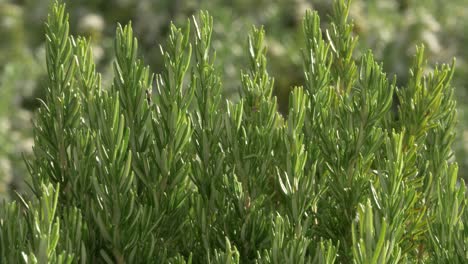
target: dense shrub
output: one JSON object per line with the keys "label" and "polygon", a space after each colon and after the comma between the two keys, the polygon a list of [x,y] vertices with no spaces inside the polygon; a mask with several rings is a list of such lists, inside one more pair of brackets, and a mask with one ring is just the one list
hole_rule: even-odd
{"label": "dense shrub", "polygon": [[[97,70],[102,74],[102,86],[109,86],[112,81],[114,22],[131,20],[135,35],[139,36],[139,53],[153,72],[160,73],[163,63],[157,43],[168,36],[170,20],[180,25],[197,10],[207,10],[214,16],[213,41],[212,46],[216,51],[215,67],[219,70],[224,82],[222,92],[224,97],[234,100],[239,99],[236,91],[239,86],[239,65],[243,65],[246,61],[242,51],[245,40],[245,29],[253,25],[263,25],[268,34],[265,41],[268,46],[268,70],[275,77],[274,94],[278,99],[278,107],[284,115],[288,112],[288,96],[292,87],[304,83],[300,50],[303,45],[300,19],[307,8],[313,8],[323,18],[321,28],[326,28],[331,20],[325,15],[332,11],[332,0],[278,0],[272,1],[258,0],[254,2],[242,0],[114,0],[110,1],[94,0],[69,0],[68,10],[72,13],[70,33],[90,37]],[[367,49],[372,49],[375,58],[383,63],[383,69],[389,76],[398,75],[397,86],[407,86],[409,69],[416,44],[422,43],[426,46],[427,70],[432,70],[436,62],[447,61],[457,56],[456,72],[453,78],[455,93],[460,102],[467,101],[468,71],[465,29],[467,24],[468,7],[465,0],[387,1],[365,0],[353,0],[348,14],[355,24],[353,31],[360,36],[353,56],[358,59]],[[44,59],[44,36],[43,22],[47,16],[49,0],[20,1],[16,0],[0,1],[0,34],[2,38],[0,45],[0,102],[4,108],[0,107],[0,141],[3,147],[0,152],[0,196],[6,192],[18,191],[24,194],[27,190],[22,183],[26,175],[21,153],[30,154],[32,137],[29,119],[39,104],[36,98],[44,98],[45,90],[48,85]],[[468,167],[468,136],[466,112],[467,106],[459,104],[457,108],[459,120],[457,138],[454,148],[459,166],[459,174],[466,182]]]}
{"label": "dense shrub", "polygon": [[453,89],[450,84],[454,71],[453,66],[441,65],[431,73],[425,73],[424,47],[417,48],[407,87],[396,88],[396,78],[390,81],[369,50],[356,62],[352,53],[357,41],[348,20],[349,5],[340,0],[335,2],[330,27],[322,33],[318,13],[307,11],[302,23],[305,39],[303,51],[304,86],[294,88],[290,96],[288,112],[284,117],[277,110],[276,98],[272,96],[274,79],[268,74],[263,28],[252,27],[247,46],[249,67],[241,72],[241,98],[238,102],[222,101],[222,83],[211,46],[213,22],[209,14],[203,11],[183,28],[171,25],[167,44],[161,49],[164,65],[161,74],[154,76],[138,57],[138,44],[129,25],[117,28],[115,42],[114,78],[111,87],[101,89],[101,77],[96,71],[89,40],[69,35],[68,17],[62,4],[54,4],[46,26],[46,57],[49,88],[34,123],[33,158],[27,161],[34,199],[4,204],[0,207],[0,263],[380,263],[422,262],[437,263],[464,263],[468,257],[468,239],[465,184],[457,180],[457,164],[453,160],[452,147],[456,117]]}

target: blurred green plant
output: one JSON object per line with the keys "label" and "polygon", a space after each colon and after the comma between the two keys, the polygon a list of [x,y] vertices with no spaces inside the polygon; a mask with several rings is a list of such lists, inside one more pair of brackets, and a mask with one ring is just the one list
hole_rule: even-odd
{"label": "blurred green plant", "polygon": [[21,108],[21,99],[18,90],[23,94],[28,94],[27,90],[32,91],[32,86],[36,85],[36,81],[22,77],[27,76],[34,78],[37,70],[29,67],[37,66],[35,62],[28,62],[24,64],[14,62],[6,65],[0,75],[0,174],[0,201],[4,198],[9,198],[9,193],[16,190],[24,190],[24,186],[23,181],[28,173],[24,164],[23,156],[30,156],[32,149],[31,128],[31,113],[25,109]]}
{"label": "blurred green plant", "polygon": [[[240,99],[236,102],[222,100],[221,70],[216,66],[213,39],[213,18],[204,11],[181,28],[170,24],[167,44],[161,50],[164,66],[161,73],[155,75],[138,57],[138,44],[130,24],[117,27],[114,44],[113,79],[107,89],[101,87],[101,75],[97,73],[90,41],[82,37],[76,38],[69,34],[68,15],[63,4],[54,4],[47,21],[46,38],[47,92],[34,123],[33,157],[27,161],[34,196],[30,201],[20,196],[18,202],[3,203],[0,207],[0,261],[7,263],[359,263],[464,263],[468,257],[468,212],[464,209],[468,201],[464,181],[457,178],[458,166],[453,159],[456,115],[453,86],[454,65],[441,65],[428,73],[422,46],[417,48],[405,87],[399,88],[396,77],[391,82],[370,51],[356,56],[354,49],[358,43],[348,19],[350,2],[334,1],[330,25],[323,31],[318,13],[307,11],[302,24],[305,39],[302,56],[304,86],[295,87],[290,94],[287,114],[283,116],[277,110],[273,78],[268,71],[264,28],[253,26],[247,42],[248,68],[241,72]],[[397,110],[393,112],[394,92],[399,100]],[[157,88],[152,95],[153,79]]]}

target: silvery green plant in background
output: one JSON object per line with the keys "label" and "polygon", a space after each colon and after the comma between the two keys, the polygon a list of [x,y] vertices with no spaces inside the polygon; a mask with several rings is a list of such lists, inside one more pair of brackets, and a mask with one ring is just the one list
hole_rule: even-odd
{"label": "silvery green plant in background", "polygon": [[[357,40],[352,34],[353,25],[348,23],[349,3],[340,0],[333,3],[332,23],[322,32],[318,13],[307,11],[302,23],[304,35],[303,58],[304,84],[291,92],[288,111],[285,117],[278,113],[276,99],[272,94],[274,79],[268,72],[264,28],[253,27],[248,38],[246,53],[249,64],[241,73],[241,99],[237,102],[223,101],[221,96],[223,85],[212,47],[213,18],[207,13],[201,12],[181,28],[171,24],[167,44],[161,49],[164,65],[160,74],[154,75],[138,56],[138,42],[133,35],[131,24],[117,27],[115,41],[114,79],[109,87],[101,87],[101,75],[97,74],[89,39],[71,36],[65,6],[57,3],[51,8],[46,27],[47,94],[34,121],[34,139],[33,158],[27,160],[34,197],[30,200],[25,199],[0,205],[0,262],[5,263],[406,263],[463,263],[467,258],[468,239],[465,184],[457,178],[457,164],[452,159],[456,115],[451,80],[454,73],[453,65],[441,65],[429,74],[425,72],[424,47],[417,48],[407,87],[397,88],[395,79],[389,79],[369,50],[356,61],[353,56]],[[398,111],[391,111],[394,91],[398,98]]]}

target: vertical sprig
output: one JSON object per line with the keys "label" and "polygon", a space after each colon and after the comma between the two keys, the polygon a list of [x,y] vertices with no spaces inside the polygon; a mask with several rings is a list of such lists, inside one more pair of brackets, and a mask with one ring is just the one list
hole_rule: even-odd
{"label": "vertical sprig", "polygon": [[[19,203],[14,202],[8,205],[3,204],[0,208],[0,262],[5,263],[56,263],[60,264],[71,263],[78,260],[79,248],[74,248],[75,242],[63,238],[77,238],[81,244],[81,235],[69,236],[70,233],[80,234],[82,230],[81,222],[75,222],[76,225],[70,226],[64,226],[61,222],[60,212],[58,212],[59,202],[59,187],[54,188],[51,184],[45,185],[44,183],[41,187],[41,196],[39,200],[28,202],[22,201],[23,209]],[[66,224],[70,218],[80,219],[79,214],[71,213],[65,221]],[[84,247],[82,253],[86,252]]]}
{"label": "vertical sprig", "polygon": [[95,138],[96,144],[96,168],[91,178],[93,189],[92,201],[87,206],[89,211],[88,220],[92,220],[93,231],[99,232],[97,245],[101,244],[100,255],[105,259],[111,259],[119,264],[126,259],[124,257],[136,247],[130,241],[136,236],[142,236],[139,232],[134,232],[135,226],[142,221],[139,216],[143,214],[141,207],[135,204],[135,189],[136,183],[132,169],[132,153],[130,145],[130,130],[127,126],[124,115],[121,111],[119,93],[105,91],[97,103],[100,110],[97,117],[97,129]]}
{"label": "vertical sprig", "polygon": [[356,79],[357,67],[353,57],[353,52],[357,42],[357,38],[353,36],[353,24],[349,23],[348,19],[351,0],[338,0],[333,2],[332,22],[330,30],[326,30],[327,37],[329,41],[330,47],[334,55],[334,60],[331,68],[339,93],[349,94]]}
{"label": "vertical sprig", "polygon": [[[327,177],[321,176],[324,162],[324,156],[319,145],[315,143],[321,140],[320,132],[324,129],[322,120],[336,111],[336,95],[332,88],[332,83],[333,79],[332,72],[330,71],[333,60],[333,56],[330,49],[330,45],[327,41],[323,39],[319,15],[316,11],[307,11],[302,22],[302,26],[305,42],[305,48],[302,53],[303,57],[305,80],[305,92],[310,102],[305,105],[304,129],[304,143],[309,155],[308,159],[305,166],[305,171],[309,171],[313,168],[315,163],[319,164],[317,168],[317,176],[316,189],[326,189],[326,185]],[[326,108],[328,111],[321,111]]]}
{"label": "vertical sprig", "polygon": [[220,264],[224,263],[229,264],[237,264],[241,263],[240,260],[240,256],[238,251],[236,247],[231,245],[231,243],[227,237],[225,240],[225,250],[223,251],[219,250],[215,250],[212,257],[213,261],[210,263],[216,264]]}
{"label": "vertical sprig", "polygon": [[397,248],[393,248],[395,241],[391,240],[391,235],[388,230],[388,224],[385,218],[374,217],[373,208],[369,199],[365,205],[360,205],[358,209],[358,223],[353,223],[352,228],[353,246],[352,244],[353,259],[354,263],[371,263],[375,264],[380,263],[400,263],[401,259],[401,249]]}
{"label": "vertical sprig", "polygon": [[4,200],[0,206],[0,263],[17,263],[21,261],[22,257],[22,253],[26,250],[28,242],[28,227],[26,222],[24,213],[22,211],[21,205],[15,201],[8,204],[6,204]]}
{"label": "vertical sprig", "polygon": [[441,169],[441,175],[437,179],[435,186],[437,194],[437,198],[434,211],[435,217],[429,226],[429,231],[427,237],[429,241],[428,249],[433,255],[433,261],[439,263],[461,263],[465,262],[468,256],[467,249],[468,233],[466,230],[466,209],[467,205],[466,188],[464,181],[457,182],[458,166],[455,164],[449,164],[445,163]]}
{"label": "vertical sprig", "polygon": [[[228,102],[224,122],[225,135],[222,143],[226,153],[226,160],[229,172],[227,186],[227,193],[231,203],[235,206],[228,216],[236,216],[228,231],[241,254],[242,261],[246,261],[255,255],[255,251],[268,246],[267,234],[272,223],[264,218],[269,216],[265,208],[272,202],[266,197],[272,197],[276,181],[275,177],[275,150],[279,141],[279,125],[281,119],[277,111],[275,98],[271,97],[273,82],[266,69],[266,48],[263,42],[265,34],[263,30],[253,27],[247,43],[248,52],[250,60],[250,68],[241,74],[243,98],[236,105]],[[238,185],[237,189],[228,185]]]}
{"label": "vertical sprig", "polygon": [[308,155],[303,142],[304,138],[303,129],[306,112],[306,106],[308,103],[308,98],[304,92],[302,87],[296,87],[290,96],[289,111],[287,125],[284,130],[283,141],[285,152],[285,167],[280,169],[278,178],[280,189],[285,197],[286,205],[291,220],[295,228],[295,235],[301,237],[307,230],[307,222],[305,225],[307,211],[316,207],[320,193],[317,193],[314,185],[316,184],[316,163],[312,166],[311,170],[306,171],[305,166],[307,161]]}
{"label": "vertical sprig", "polygon": [[176,104],[180,107],[182,112],[186,111],[190,105],[193,95],[193,89],[184,89],[184,83],[185,75],[190,65],[192,47],[189,42],[190,28],[189,19],[184,29],[178,28],[173,24],[170,25],[170,32],[167,43],[166,48],[160,47],[164,60],[165,70],[156,78],[157,82],[157,91],[158,93],[156,99],[159,111],[162,116],[169,116],[173,105]]}
{"label": "vertical sprig", "polygon": [[149,66],[144,66],[142,61],[137,58],[138,52],[138,41],[133,35],[131,24],[124,26],[118,25],[114,44],[116,59],[113,65],[115,77],[112,88],[114,93],[119,92],[121,110],[125,118],[126,123],[130,130],[130,146],[134,157],[132,167],[141,181],[146,182],[148,177],[150,177],[148,167],[144,160],[137,158],[146,155],[149,148],[149,144],[152,139],[150,123],[151,115],[150,107],[151,101],[152,83],[153,77],[149,70]]}
{"label": "vertical sprig", "polygon": [[[247,117],[256,115],[254,114],[260,111],[261,104],[271,99],[274,84],[274,80],[269,75],[266,68],[267,64],[266,55],[266,47],[264,43],[265,33],[263,27],[259,28],[253,26],[251,32],[248,38],[248,51],[250,67],[248,71],[241,73],[242,86],[242,90],[244,97]],[[276,107],[276,102],[274,102],[274,103]]]}
{"label": "vertical sprig", "polygon": [[[414,218],[422,227],[426,231],[433,219],[420,217],[425,214],[429,204],[433,201],[438,199],[435,193],[441,177],[445,177],[444,164],[452,157],[451,145],[454,138],[455,114],[455,105],[453,99],[453,91],[449,84],[454,72],[454,67],[445,65],[439,67],[431,74],[425,76],[426,63],[424,57],[424,47],[420,46],[417,50],[411,71],[408,86],[397,90],[399,101],[398,113],[399,121],[396,125],[397,129],[405,129],[404,149],[414,148],[418,155],[412,166],[418,167],[418,173],[411,178],[407,177],[406,181],[416,183],[416,192],[429,201],[430,203],[420,203],[414,207],[419,214]],[[417,235],[414,239],[414,244],[410,248],[414,249],[413,253],[423,258],[425,249],[424,236]]]}
{"label": "vertical sprig", "polygon": [[[331,27],[326,31],[327,41],[323,40],[318,16],[313,13],[307,14],[302,25],[306,36],[306,50],[303,52],[306,78],[306,86],[311,102],[307,107],[307,120],[304,131],[310,158],[306,167],[309,171],[314,168],[312,161],[317,162],[317,182],[322,190],[329,185],[329,190],[319,203],[317,210],[328,210],[330,203],[338,207],[339,221],[327,217],[327,213],[318,214],[318,233],[324,232],[335,241],[340,241],[342,246],[341,260],[353,258],[348,250],[351,240],[351,235],[349,227],[355,217],[357,205],[363,202],[368,193],[369,181],[372,176],[371,169],[376,158],[376,154],[382,145],[385,133],[385,124],[392,102],[392,93],[395,85],[389,83],[379,64],[375,62],[373,57],[370,53],[363,55],[359,68],[352,54],[357,41],[352,32],[353,25],[348,22],[350,1],[334,1]],[[316,147],[312,142],[321,142]]]}
{"label": "vertical sprig", "polygon": [[[59,190],[58,186],[55,190],[51,184],[46,185],[42,185],[42,195],[38,202],[39,203],[29,203],[30,211],[28,215],[27,223],[30,236],[28,240],[29,246],[27,251],[22,252],[23,261],[26,263],[36,263],[40,264],[45,263],[72,263],[74,256],[72,252],[61,252],[58,250],[62,247],[58,244],[60,237],[60,219],[57,210],[58,204]],[[82,227],[79,226],[75,227],[67,227],[71,229],[77,228],[79,229]]]}
{"label": "vertical sprig", "polygon": [[428,76],[423,75],[427,66],[424,57],[424,45],[417,48],[412,68],[410,71],[411,76],[407,87],[398,90],[397,92],[400,104],[398,110],[400,122],[400,126],[406,126],[408,131],[408,137],[414,137],[414,143],[421,143],[424,139],[427,132],[431,129],[436,127],[438,121],[448,113],[453,113],[451,97],[451,92],[449,89],[449,85],[454,73],[454,67],[445,65]]}
{"label": "vertical sprig", "polygon": [[180,237],[185,236],[188,218],[188,197],[192,194],[189,175],[191,168],[190,161],[193,157],[193,150],[190,146],[193,128],[188,110],[191,105],[194,91],[193,87],[186,87],[184,83],[185,75],[190,65],[191,53],[192,48],[189,42],[190,23],[188,20],[184,30],[171,24],[169,36],[165,49],[161,48],[164,61],[164,67],[161,74],[156,76],[156,85],[157,91],[152,108],[153,112],[151,121],[152,131],[154,136],[148,158],[148,167],[150,172],[147,182],[148,192],[143,196],[154,208],[156,213],[161,214],[161,220],[155,228],[156,235],[163,238],[159,244],[160,250],[167,250],[173,255],[179,250],[184,250],[185,244],[190,244],[190,240],[178,243]]}
{"label": "vertical sprig", "polygon": [[211,57],[211,40],[213,28],[213,18],[206,12],[201,11],[198,16],[198,19],[193,18],[193,23],[195,30],[195,43],[194,47],[195,65],[192,69],[192,74],[191,85],[195,95],[196,110],[192,112],[191,120],[194,127],[194,132],[192,136],[192,141],[195,147],[196,156],[192,163],[192,171],[191,176],[192,180],[196,186],[199,196],[195,201],[196,214],[194,219],[202,242],[203,251],[206,253],[206,261],[211,262],[210,258],[215,244],[219,244],[216,237],[212,235],[214,229],[219,228],[220,223],[214,223],[221,213],[216,207],[222,205],[218,202],[224,194],[221,192],[222,179],[225,172],[225,159],[223,150],[221,146],[222,139],[222,131],[221,94],[221,84],[220,77],[216,71],[214,65],[215,56]]}
{"label": "vertical sprig", "polygon": [[76,65],[73,59],[73,52],[72,41],[69,35],[69,30],[68,15],[65,11],[65,5],[56,3],[52,6],[52,10],[48,17],[46,25],[46,56],[47,70],[50,83],[49,94],[52,104],[52,99],[63,95],[61,94],[67,92],[66,89],[72,87],[72,82],[73,75]]}
{"label": "vertical sprig", "polygon": [[[270,254],[269,258],[271,258],[270,263],[280,264],[281,263],[311,263],[311,256],[307,254],[307,250],[311,240],[306,237],[297,237],[292,234],[292,227],[294,224],[290,223],[287,217],[283,218],[276,215],[274,225],[272,247],[269,253]],[[290,252],[295,252],[294,254],[290,254]]]}
{"label": "vertical sprig", "polygon": [[306,83],[305,84],[306,89],[313,98],[322,90],[328,88],[331,83],[332,76],[330,70],[332,62],[332,55],[330,51],[330,44],[323,39],[322,31],[320,27],[320,17],[316,11],[307,10],[304,18],[302,22],[302,27],[306,46],[302,53],[303,55],[304,71]]}
{"label": "vertical sprig", "polygon": [[[463,180],[457,179],[458,171],[458,166],[453,160],[453,154],[452,146],[455,139],[456,115],[455,101],[453,97],[453,89],[449,84],[454,71],[453,66],[442,65],[437,67],[427,78],[427,86],[429,91],[439,86],[443,86],[440,99],[435,99],[440,101],[433,106],[432,113],[435,124],[428,132],[425,141],[426,148],[424,150],[431,159],[426,169],[431,176],[429,180],[425,180],[424,193],[427,198],[435,207],[428,208],[427,217],[429,222],[427,239],[431,242],[424,245],[433,255],[434,261],[440,263],[461,263],[468,258],[466,245],[468,240],[468,233],[465,225],[468,215],[466,211],[468,199],[466,195],[466,187]],[[435,218],[428,217],[434,214]]]}
{"label": "vertical sprig", "polygon": [[196,109],[192,118],[194,126],[193,140],[196,149],[198,160],[194,163],[193,179],[201,195],[207,200],[211,199],[211,192],[215,191],[216,183],[222,175],[223,171],[223,154],[219,144],[222,130],[221,98],[221,85],[220,78],[215,70],[213,62],[214,58],[210,58],[211,39],[213,23],[213,18],[206,12],[200,12],[198,22],[194,17],[193,21],[195,28],[195,58],[196,63],[192,75],[192,84],[195,95]]}
{"label": "vertical sprig", "polygon": [[74,52],[77,58],[77,71],[78,86],[82,94],[82,98],[88,99],[94,95],[99,95],[101,91],[101,75],[96,72],[96,67],[91,47],[90,39],[86,39],[82,37],[77,37],[74,47]]}
{"label": "vertical sprig", "polygon": [[165,67],[161,75],[157,75],[157,92],[154,108],[156,112],[152,120],[152,126],[155,139],[152,150],[152,157],[155,163],[159,177],[158,178],[162,194],[168,189],[174,188],[179,184],[186,181],[190,165],[187,161],[189,155],[185,151],[188,147],[192,133],[192,127],[189,116],[188,111],[193,95],[193,88],[184,89],[184,80],[185,74],[190,64],[191,50],[191,45],[189,42],[190,23],[188,21],[184,31],[172,25],[170,34],[167,45],[167,51],[161,50],[163,54]]}
{"label": "vertical sprig", "polygon": [[80,103],[74,87],[75,83],[76,59],[73,53],[73,40],[69,35],[68,15],[65,11],[65,5],[56,3],[52,7],[46,25],[46,57],[48,77],[48,91],[45,102],[42,102],[42,106],[39,112],[39,119],[35,126],[34,134],[35,142],[34,152],[36,159],[35,164],[30,163],[28,166],[31,173],[37,177],[33,177],[33,185],[37,192],[41,189],[42,181],[63,184],[62,192],[66,192],[69,188],[69,181],[71,177],[69,149],[72,144],[74,129],[78,127],[80,118]]}
{"label": "vertical sprig", "polygon": [[390,136],[385,138],[384,146],[381,158],[376,160],[376,167],[379,169],[374,171],[376,178],[371,184],[372,198],[372,210],[376,218],[380,218],[386,222],[387,231],[384,239],[390,242],[390,247],[387,251],[392,252],[388,258],[394,260],[399,258],[399,254],[405,253],[415,246],[413,244],[403,242],[414,238],[414,234],[422,233],[424,230],[420,224],[420,213],[415,208],[417,203],[421,196],[417,191],[418,181],[414,182],[413,178],[418,172],[414,165],[417,155],[415,148],[404,149],[404,132],[400,133],[393,132]]}
{"label": "vertical sprig", "polygon": [[[272,179],[265,177],[268,173],[274,163],[274,155],[273,151],[278,140],[279,131],[277,128],[281,122],[281,118],[277,111],[276,98],[272,98],[274,79],[270,77],[267,70],[266,47],[264,43],[265,33],[263,28],[259,28],[253,27],[248,39],[248,52],[250,64],[250,68],[245,72],[241,72],[243,98],[238,107],[242,107],[242,119],[241,124],[243,128],[237,139],[229,144],[236,163],[236,173],[244,186],[246,193],[246,199],[253,199],[265,188],[271,190]],[[253,173],[259,176],[255,179],[250,177]],[[235,123],[229,127],[236,127]]]}
{"label": "vertical sprig", "polygon": [[73,48],[77,58],[77,66],[76,75],[78,90],[81,94],[81,101],[84,120],[88,128],[91,128],[96,122],[95,118],[96,114],[96,110],[93,106],[95,100],[101,93],[101,75],[96,72],[96,66],[93,59],[93,55],[89,40],[82,37],[78,37]]}
{"label": "vertical sprig", "polygon": [[[317,158],[319,149],[313,142],[319,139],[315,131],[320,125],[319,120],[322,118],[320,109],[326,108],[332,111],[332,100],[333,92],[331,88],[333,77],[330,70],[333,60],[333,56],[330,50],[330,44],[326,42],[323,38],[320,22],[320,17],[316,11],[307,11],[303,19],[302,26],[305,42],[305,48],[302,53],[303,55],[303,68],[305,76],[305,89],[310,100],[310,103],[306,105],[306,109],[307,113],[305,117],[304,131],[305,143],[310,155]],[[312,166],[310,158],[305,168],[309,169]]]}

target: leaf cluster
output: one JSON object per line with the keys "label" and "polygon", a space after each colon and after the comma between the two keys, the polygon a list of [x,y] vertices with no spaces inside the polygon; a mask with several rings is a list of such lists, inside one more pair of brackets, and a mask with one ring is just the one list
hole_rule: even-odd
{"label": "leaf cluster", "polygon": [[[222,82],[211,46],[213,20],[207,12],[201,12],[181,28],[171,24],[168,41],[161,51],[164,61],[162,73],[154,76],[138,56],[138,43],[130,25],[116,27],[114,79],[109,89],[101,89],[101,75],[96,72],[89,40],[69,35],[68,17],[63,4],[54,3],[46,25],[48,92],[34,125],[34,158],[27,163],[32,178],[31,187],[36,196],[35,200],[4,204],[0,207],[0,261],[8,263],[371,263],[425,262],[430,263],[463,263],[467,258],[468,238],[465,185],[457,180],[457,164],[451,160],[456,114],[452,86],[453,66],[442,65],[429,74],[424,73],[424,49],[419,47],[411,71],[411,80],[407,87],[397,87],[395,80],[389,81],[370,51],[356,61],[353,51],[357,39],[352,33],[353,24],[348,23],[349,2],[339,0],[334,3],[333,23],[323,33],[317,12],[308,11],[303,20],[305,42],[303,70],[306,82],[291,92],[288,115],[284,117],[277,111],[276,98],[272,96],[274,80],[268,73],[264,30],[253,26],[247,42],[249,65],[241,74],[241,98],[238,102],[222,101]],[[392,110],[395,92],[398,99],[397,111]]]}

